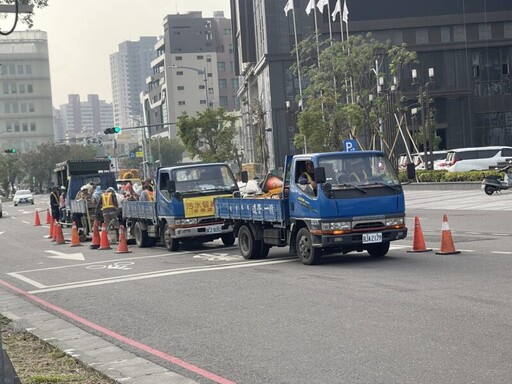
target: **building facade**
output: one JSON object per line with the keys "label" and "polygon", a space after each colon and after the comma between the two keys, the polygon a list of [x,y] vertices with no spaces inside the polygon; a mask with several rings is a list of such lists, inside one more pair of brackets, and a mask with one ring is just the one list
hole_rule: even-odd
{"label": "building facade", "polygon": [[[432,1],[370,0],[361,1],[345,0],[349,9],[348,22],[350,35],[372,33],[377,40],[390,41],[396,45],[406,44],[408,49],[418,53],[418,64],[401,74],[403,93],[412,100],[418,95],[417,85],[413,85],[411,69],[417,69],[418,81],[428,86],[435,111],[435,126],[437,135],[441,138],[440,149],[497,144],[512,145],[512,100],[510,74],[512,46],[512,2],[504,0],[488,1],[470,0]],[[269,0],[231,0],[236,72],[244,77],[238,95],[250,103],[240,108],[245,119],[244,132],[245,147],[250,146],[258,132],[254,129],[250,115],[250,105],[255,99],[263,106],[270,150],[270,167],[283,165],[284,156],[304,150],[293,145],[293,139],[296,132],[296,119],[299,108],[296,102],[299,91],[299,80],[289,69],[295,62],[292,52],[296,35],[299,42],[315,32],[314,13],[305,13],[309,0],[294,0],[295,25],[290,10],[287,15],[283,11],[286,3]],[[330,14],[335,8],[337,0],[331,0],[322,13],[316,12],[319,31],[322,39],[329,38],[331,32],[334,39],[340,40],[341,32],[338,13],[333,23]],[[436,76],[429,82],[428,69],[432,67]],[[256,155],[254,148],[252,154],[246,149],[246,156]]]}
{"label": "building facade", "polygon": [[42,31],[25,31],[23,32],[14,32],[0,39],[0,146],[25,151],[33,150],[40,144],[54,140],[51,87],[47,34]]}
{"label": "building facade", "polygon": [[58,115],[60,119],[62,128],[62,136],[61,140],[67,142],[75,142],[76,139],[82,139],[88,137],[95,137],[102,136],[104,129],[114,126],[114,118],[112,104],[100,99],[98,95],[94,94],[87,95],[87,101],[81,101],[79,94],[70,94],[68,97],[68,103],[60,106],[60,111]]}
{"label": "building facade", "polygon": [[110,64],[114,117],[115,124],[121,127],[127,127],[141,125],[142,113],[140,102],[140,93],[147,89],[146,80],[151,74],[151,63],[155,56],[155,44],[158,39],[156,36],[148,36],[144,37],[140,37],[138,41],[126,41],[119,44],[118,51],[110,55]]}
{"label": "building facade", "polygon": [[153,129],[152,134],[161,134],[172,138],[176,137],[176,119],[183,114],[193,115],[206,109],[222,107],[228,111],[234,110],[238,105],[236,94],[239,85],[238,78],[234,73],[231,26],[230,20],[225,18],[223,12],[219,11],[209,18],[202,18],[202,12],[191,12],[184,14],[168,15],[164,20],[164,36],[155,46],[156,57],[151,64],[152,74],[147,81],[147,91],[141,95],[145,116],[146,124],[164,124]]}

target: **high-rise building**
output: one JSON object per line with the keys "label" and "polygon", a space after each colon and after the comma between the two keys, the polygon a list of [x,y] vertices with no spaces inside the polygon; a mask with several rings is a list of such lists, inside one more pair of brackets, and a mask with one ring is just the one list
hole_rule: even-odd
{"label": "high-rise building", "polygon": [[60,118],[62,122],[63,140],[73,140],[90,136],[101,136],[105,128],[114,127],[114,122],[112,104],[100,99],[98,95],[92,94],[87,96],[87,101],[81,101],[79,95],[72,94],[68,96],[68,103],[60,106]]}
{"label": "high-rise building", "polygon": [[31,150],[40,144],[54,140],[51,87],[48,48],[47,35],[44,31],[24,31],[22,32],[14,32],[0,39],[0,146],[5,147],[10,147],[25,151]]}
{"label": "high-rise building", "polygon": [[140,100],[140,93],[147,89],[146,80],[151,74],[151,63],[155,56],[155,51],[154,47],[157,40],[156,36],[147,36],[145,37],[140,37],[138,41],[125,41],[119,44],[118,51],[110,55],[110,63],[114,117],[115,124],[123,127],[141,125],[142,112]]}
{"label": "high-rise building", "polygon": [[145,121],[149,124],[164,124],[161,128],[155,129],[154,133],[164,134],[172,138],[176,136],[176,122],[178,117],[184,114],[192,116],[206,109],[222,107],[229,111],[234,110],[238,105],[236,94],[238,87],[238,77],[234,75],[231,24],[222,11],[215,12],[213,17],[203,18],[201,11],[169,15],[164,19],[164,37],[155,45],[156,57],[151,64],[152,76],[148,79],[147,90],[142,96],[145,114]]}
{"label": "high-rise building", "polygon": [[[389,41],[398,46],[405,44],[407,49],[418,53],[418,62],[411,68],[403,68],[401,75],[401,90],[408,100],[418,99],[418,84],[429,84],[429,102],[434,110],[436,135],[441,138],[440,149],[490,145],[512,145],[512,83],[510,72],[512,61],[512,1],[454,0],[431,0],[427,2],[420,0],[367,0],[363,1],[345,0],[349,10],[348,21],[349,36],[372,34],[379,41]],[[292,52],[296,37],[299,42],[315,34],[317,20],[320,38],[324,40],[332,33],[334,39],[341,40],[340,15],[335,13],[336,22],[331,19],[338,0],[329,0],[322,13],[316,9],[308,15],[305,11],[309,0],[295,0],[293,11],[283,12],[285,2],[271,7],[259,0],[230,0],[235,44],[235,62],[237,73],[243,76],[243,83],[238,94],[249,102],[242,109],[244,120],[243,128],[251,126],[248,110],[257,97],[262,101],[266,119],[265,127],[270,128],[271,157],[276,166],[283,166],[284,156],[299,150],[293,143],[296,128],[300,79],[289,69],[295,62]],[[253,133],[249,130],[243,135],[247,145],[253,142]],[[435,79],[429,82],[429,68],[434,69]],[[417,81],[413,78],[411,69],[416,69],[418,76]],[[411,121],[409,110],[406,118]],[[384,68],[378,72],[390,72]],[[399,141],[396,148],[404,144]],[[247,147],[246,156],[251,155]]]}

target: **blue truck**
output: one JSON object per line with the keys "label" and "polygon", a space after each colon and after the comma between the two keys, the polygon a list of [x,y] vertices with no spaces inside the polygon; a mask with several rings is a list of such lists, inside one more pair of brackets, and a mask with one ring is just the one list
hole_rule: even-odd
{"label": "blue truck", "polygon": [[[322,256],[330,253],[367,252],[374,257],[382,257],[387,254],[391,241],[403,239],[408,235],[405,223],[405,204],[404,193],[396,172],[390,161],[379,151],[353,151],[349,152],[333,152],[287,156],[285,160],[285,169],[279,194],[251,197],[215,198],[215,211],[217,219],[232,220],[241,255],[247,259],[266,258],[271,247],[289,247],[290,255],[298,255],[302,263],[310,265],[319,263]],[[313,161],[315,187],[300,183],[300,177],[306,170],[306,164]]]}
{"label": "blue truck", "polygon": [[162,243],[170,251],[177,251],[180,243],[191,242],[206,242],[215,240],[220,238],[225,245],[233,245],[235,241],[232,224],[214,216],[214,198],[223,196],[230,197],[239,190],[237,183],[229,166],[223,163],[193,163],[167,167],[158,168],[154,194],[154,201],[123,201],[122,206],[122,213],[128,232],[129,238],[134,238],[137,247],[147,247]]}
{"label": "blue truck", "polygon": [[84,200],[74,200],[77,194],[82,186],[91,183],[105,191],[109,187],[117,188],[115,173],[111,171],[111,160],[102,158],[100,159],[76,160],[68,160],[63,162],[57,163],[54,170],[57,180],[57,185],[65,187],[66,214],[61,224],[70,225],[75,221],[79,230],[81,241],[85,241],[86,237],[92,233],[92,224],[95,214],[95,204],[88,203]]}

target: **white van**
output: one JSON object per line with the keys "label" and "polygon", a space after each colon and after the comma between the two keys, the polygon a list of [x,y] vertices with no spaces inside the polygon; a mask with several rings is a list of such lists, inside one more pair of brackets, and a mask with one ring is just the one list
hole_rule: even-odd
{"label": "white van", "polygon": [[469,171],[478,170],[487,170],[496,166],[500,163],[506,162],[508,159],[512,159],[512,147],[504,146],[489,146],[485,147],[461,148],[448,151],[446,159],[446,169],[451,172]]}

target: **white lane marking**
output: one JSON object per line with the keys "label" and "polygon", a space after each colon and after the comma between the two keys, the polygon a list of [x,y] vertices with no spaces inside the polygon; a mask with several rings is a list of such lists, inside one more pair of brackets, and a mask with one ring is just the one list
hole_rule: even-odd
{"label": "white lane marking", "polygon": [[243,259],[243,257],[239,255],[230,255],[226,253],[202,253],[200,254],[194,255],[193,258],[198,259],[210,261],[238,261]]}
{"label": "white lane marking", "polygon": [[133,269],[130,267],[136,263],[133,262],[118,262],[120,263],[116,263],[105,265],[92,265],[87,267],[87,269],[95,270],[96,269],[111,269],[128,270]]}
{"label": "white lane marking", "polygon": [[46,286],[34,280],[30,279],[29,278],[14,272],[12,273],[8,273],[8,275],[9,275],[20,280],[25,282],[35,287],[40,288],[46,288]]}
{"label": "white lane marking", "polygon": [[27,221],[24,221],[23,219],[22,223],[29,224],[31,224]]}
{"label": "white lane marking", "polygon": [[0,231],[0,235],[4,234],[5,232],[3,230],[1,233]]}
{"label": "white lane marking", "polygon": [[49,256],[47,257],[51,258],[65,259],[70,260],[85,261],[84,255],[82,253],[78,253],[68,254],[61,252],[50,250],[45,250],[44,252],[53,254],[55,256]]}
{"label": "white lane marking", "polygon": [[191,269],[184,269],[155,272],[151,272],[147,274],[142,274],[109,279],[104,281],[97,281],[93,280],[69,284],[65,286],[55,286],[27,292],[33,294],[78,288],[123,282],[176,275],[192,273],[205,272],[242,268],[264,265],[269,265],[293,262],[297,262],[297,258],[290,258],[290,259],[266,261],[262,262],[246,262],[242,264],[219,266],[203,267]]}
{"label": "white lane marking", "polygon": [[512,252],[504,251],[492,251],[491,254],[499,254],[512,255]]}

